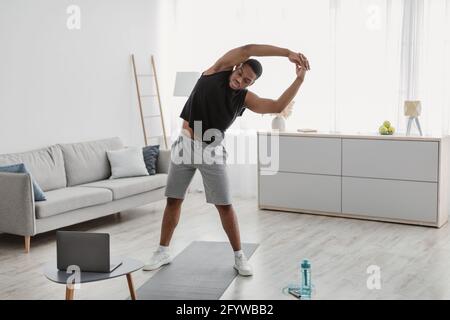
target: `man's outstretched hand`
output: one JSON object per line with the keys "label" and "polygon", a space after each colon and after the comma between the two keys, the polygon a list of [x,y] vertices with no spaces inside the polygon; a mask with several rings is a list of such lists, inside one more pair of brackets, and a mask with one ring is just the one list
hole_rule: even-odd
{"label": "man's outstretched hand", "polygon": [[307,71],[308,70],[310,70],[310,67],[308,59],[301,53],[291,52],[293,51],[291,51],[288,56],[288,59],[293,63],[302,67]]}

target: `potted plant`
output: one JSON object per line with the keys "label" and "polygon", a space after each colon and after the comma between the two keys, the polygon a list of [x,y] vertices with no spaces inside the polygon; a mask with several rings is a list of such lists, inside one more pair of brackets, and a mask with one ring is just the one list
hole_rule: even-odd
{"label": "potted plant", "polygon": [[292,114],[293,105],[295,104],[295,101],[291,101],[286,107],[286,108],[279,113],[275,113],[271,115],[275,116],[273,120],[272,121],[272,129],[275,130],[284,131],[286,127],[285,120],[286,119]]}

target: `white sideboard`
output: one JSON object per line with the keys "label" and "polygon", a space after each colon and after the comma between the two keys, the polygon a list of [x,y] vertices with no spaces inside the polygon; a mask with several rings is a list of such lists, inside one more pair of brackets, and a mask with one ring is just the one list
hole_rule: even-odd
{"label": "white sideboard", "polygon": [[[269,132],[259,131],[258,136],[258,204],[260,209],[279,210],[374,220],[440,227],[447,222],[449,211],[448,185],[450,180],[449,157],[450,137],[423,137],[364,135],[282,132]],[[276,150],[278,150],[278,165],[274,166],[276,162]],[[272,146],[273,142],[279,145]]]}

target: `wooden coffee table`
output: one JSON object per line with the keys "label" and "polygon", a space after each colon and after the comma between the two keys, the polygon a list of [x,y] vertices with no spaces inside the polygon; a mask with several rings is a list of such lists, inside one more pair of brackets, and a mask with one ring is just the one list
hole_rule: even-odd
{"label": "wooden coffee table", "polygon": [[[121,258],[122,264],[110,273],[84,272],[80,272],[79,283],[84,283],[93,282],[111,279],[121,276],[126,276],[131,298],[132,300],[136,300],[136,293],[134,287],[131,273],[140,269],[144,266],[143,262],[129,258]],[[64,271],[59,271],[56,266],[56,262],[47,264],[44,268],[44,275],[50,280],[56,283],[65,284],[66,286],[66,300],[73,300],[75,288],[74,286],[75,278],[73,273],[67,273]]]}

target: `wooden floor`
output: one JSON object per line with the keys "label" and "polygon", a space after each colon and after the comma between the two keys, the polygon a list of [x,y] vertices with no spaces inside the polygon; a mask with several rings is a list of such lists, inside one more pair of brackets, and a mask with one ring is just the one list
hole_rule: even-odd
{"label": "wooden floor", "polygon": [[[236,277],[221,299],[294,299],[283,293],[283,287],[298,280],[298,263],[304,258],[310,258],[312,265],[312,281],[315,287],[313,299],[450,299],[450,234],[448,224],[440,229],[291,213],[257,210],[256,199],[235,199],[235,206],[240,222],[242,241],[260,243],[259,247],[250,260],[254,267],[255,275],[248,278]],[[23,253],[23,238],[0,233],[0,299],[64,299],[65,287],[48,281],[42,274],[42,268],[47,262],[55,259],[55,231],[32,237],[30,254]],[[151,205],[123,212],[120,218],[114,215],[77,225],[65,229],[111,233],[112,255],[124,255],[143,260],[150,256],[158,241],[164,200]],[[219,218],[214,207],[205,203],[203,194],[189,194],[183,206],[182,217],[172,242],[172,252],[176,255],[193,240],[227,241],[221,226]],[[124,299],[128,297],[128,291],[126,277],[83,285],[75,293],[75,299]],[[366,283],[369,276],[366,269],[371,265],[379,265],[381,273],[381,289],[369,290]],[[139,271],[133,274],[136,289],[156,273]]]}

